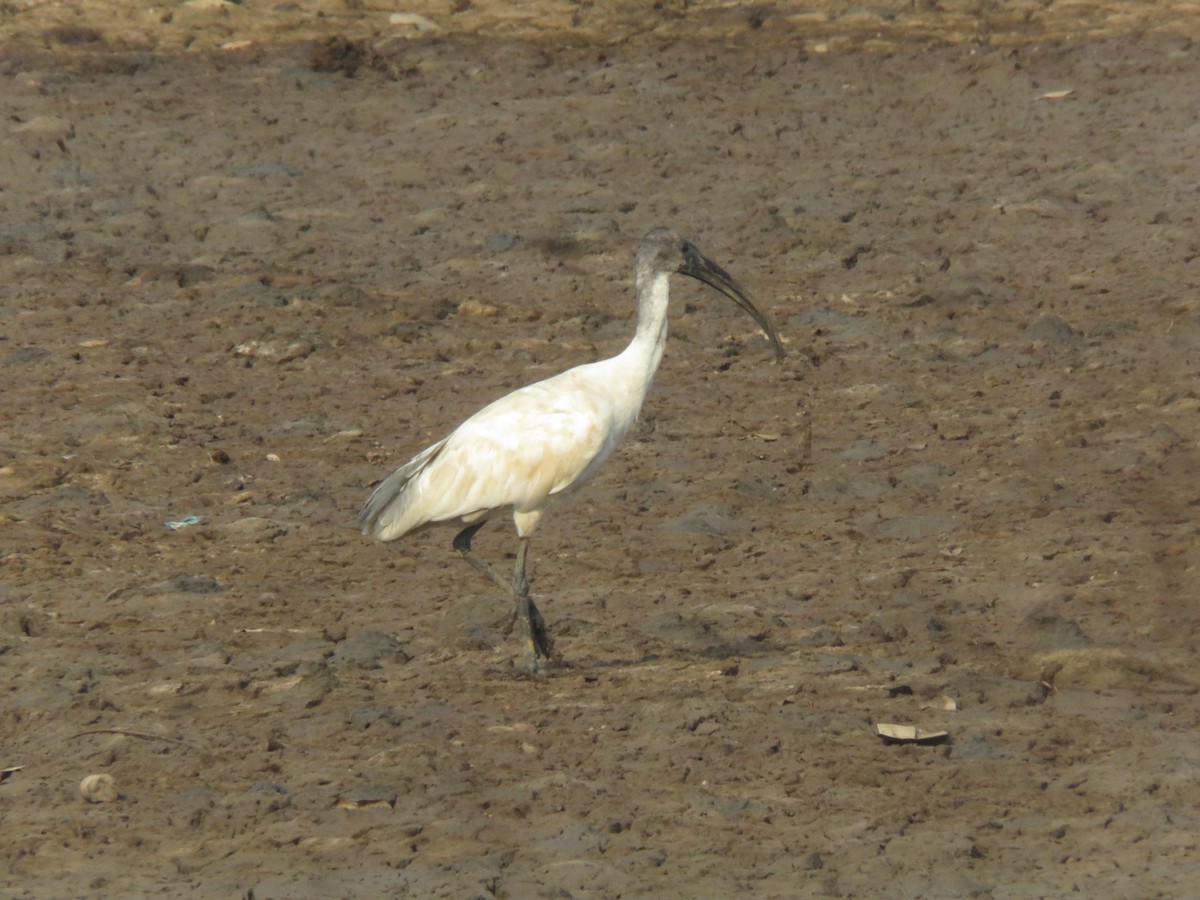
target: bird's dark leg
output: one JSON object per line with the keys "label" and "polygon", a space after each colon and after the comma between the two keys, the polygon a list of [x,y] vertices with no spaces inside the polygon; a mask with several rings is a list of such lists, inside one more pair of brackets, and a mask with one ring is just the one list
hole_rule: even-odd
{"label": "bird's dark leg", "polygon": [[525,652],[526,665],[531,673],[536,673],[538,669],[538,656],[548,659],[553,658],[553,644],[549,637],[544,620],[530,594],[530,587],[526,574],[526,560],[529,538],[521,537],[519,546],[513,582],[513,592],[516,599],[515,617],[520,619],[525,625],[528,642]]}
{"label": "bird's dark leg", "polygon": [[485,524],[487,520],[483,520],[465,527],[454,539],[453,547],[467,562],[506,591],[516,596],[516,592],[513,582],[499,573],[488,563],[474,553],[470,547],[474,536]]}
{"label": "bird's dark leg", "polygon": [[510,634],[518,619],[523,623],[528,641],[525,653],[526,664],[531,674],[538,671],[537,657],[552,658],[553,645],[548,635],[544,620],[530,594],[530,585],[526,575],[526,559],[529,540],[521,537],[514,576],[511,580],[499,573],[488,563],[473,552],[471,545],[474,535],[486,524],[485,520],[467,526],[453,540],[454,549],[471,565],[510,594],[516,600],[512,618],[505,633]]}

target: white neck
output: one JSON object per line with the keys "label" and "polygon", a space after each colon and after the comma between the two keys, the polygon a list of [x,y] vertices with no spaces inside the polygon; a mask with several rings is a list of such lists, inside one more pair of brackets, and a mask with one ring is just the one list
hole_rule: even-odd
{"label": "white neck", "polygon": [[669,294],[669,273],[660,271],[649,272],[637,271],[636,286],[638,301],[636,330],[633,339],[621,355],[642,377],[642,381],[647,385],[660,362],[664,351],[667,337],[667,317]]}

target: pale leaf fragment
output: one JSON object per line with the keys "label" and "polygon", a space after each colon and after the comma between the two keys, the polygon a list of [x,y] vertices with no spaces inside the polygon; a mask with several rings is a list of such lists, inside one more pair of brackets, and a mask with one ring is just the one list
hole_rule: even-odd
{"label": "pale leaf fragment", "polygon": [[120,798],[115,782],[112,776],[106,773],[88,775],[82,779],[79,788],[81,798],[90,803],[103,803],[114,802]]}
{"label": "pale leaf fragment", "polygon": [[949,737],[949,733],[945,731],[932,731],[920,729],[914,726],[890,723],[876,723],[877,734],[887,742],[896,742],[930,744],[943,742]]}

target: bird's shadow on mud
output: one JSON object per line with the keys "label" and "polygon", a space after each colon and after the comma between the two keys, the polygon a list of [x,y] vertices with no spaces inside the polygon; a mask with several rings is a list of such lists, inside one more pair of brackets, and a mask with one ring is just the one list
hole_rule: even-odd
{"label": "bird's shadow on mud", "polygon": [[[543,671],[532,678],[579,676],[586,678],[597,673],[656,666],[719,661],[721,674],[735,676],[744,662],[786,656],[795,649],[776,642],[753,638],[723,639],[717,634],[710,635],[710,641],[699,646],[692,644],[674,644],[658,639],[648,639],[644,642],[655,644],[639,652],[604,653],[604,648],[580,646],[573,648],[569,639],[573,631],[571,622],[559,622],[553,632],[556,639],[567,638],[557,642],[557,649],[562,655],[557,659],[545,664]],[[484,672],[489,675],[525,679],[532,676],[520,667],[519,659],[514,655],[510,665],[503,667],[490,666]]]}

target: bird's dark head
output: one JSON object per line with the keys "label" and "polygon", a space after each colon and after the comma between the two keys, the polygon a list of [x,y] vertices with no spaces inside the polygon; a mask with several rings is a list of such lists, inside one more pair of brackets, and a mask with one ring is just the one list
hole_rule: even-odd
{"label": "bird's dark head", "polygon": [[678,271],[689,248],[694,253],[698,252],[693,245],[669,228],[658,227],[647,233],[643,239],[637,253],[636,264],[639,272],[648,275]]}
{"label": "bird's dark head", "polygon": [[676,272],[696,279],[712,287],[734,302],[756,321],[772,342],[777,360],[785,356],[781,342],[768,316],[756,307],[748,294],[726,270],[701,253],[695,245],[668,228],[660,227],[650,231],[643,240],[637,255],[637,269],[639,278],[658,273]]}

